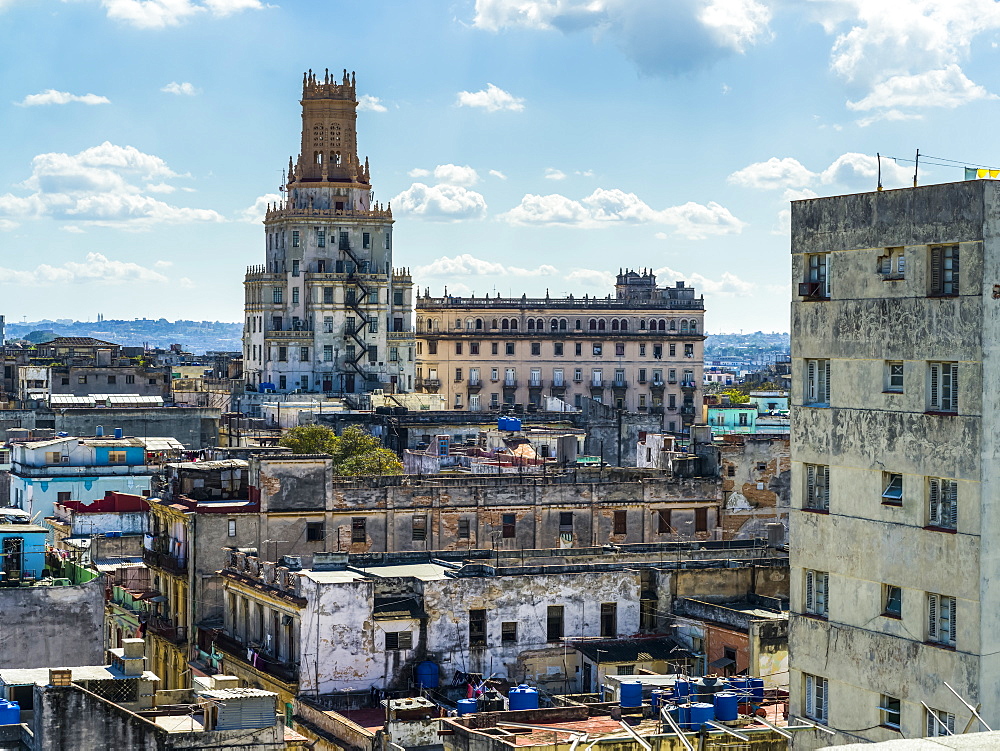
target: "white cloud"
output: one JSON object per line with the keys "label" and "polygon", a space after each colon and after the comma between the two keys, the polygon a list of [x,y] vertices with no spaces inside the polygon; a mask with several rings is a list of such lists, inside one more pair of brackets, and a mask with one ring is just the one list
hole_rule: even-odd
{"label": "white cloud", "polygon": [[476,184],[479,180],[479,176],[476,170],[468,165],[462,166],[451,164],[445,164],[436,166],[433,173],[435,179],[440,182],[466,187],[470,187]]}
{"label": "white cloud", "polygon": [[19,223],[6,219],[0,219],[0,231],[10,231],[20,226]]}
{"label": "white cloud", "polygon": [[194,96],[200,92],[194,85],[189,82],[171,82],[161,88],[162,92],[178,95],[189,96]]}
{"label": "white cloud", "polygon": [[387,112],[387,107],[381,103],[381,98],[366,94],[360,96],[358,100],[358,111]]}
{"label": "white cloud", "polygon": [[745,52],[750,46],[768,41],[772,35],[769,28],[771,12],[766,3],[755,0],[588,0],[477,0],[473,26],[495,32],[517,27],[539,30],[556,30],[566,33],[589,31],[596,41],[607,37],[643,72],[653,74],[674,74],[705,66],[728,54]]}
{"label": "white cloud", "polygon": [[503,172],[496,170],[491,169],[488,174],[499,179],[503,180],[507,180],[507,176]]}
{"label": "white cloud", "polygon": [[174,265],[173,262],[165,260],[159,260],[154,263],[154,268],[160,269],[164,269],[172,267]]}
{"label": "white cloud", "polygon": [[[896,75],[874,85],[868,95],[860,100],[846,103],[849,109],[863,111],[882,108],[955,107],[978,99],[997,98],[983,87],[974,83],[965,75],[957,64],[950,64],[944,68],[913,75]],[[903,119],[901,113],[894,119]]]}
{"label": "white cloud", "polygon": [[52,89],[48,89],[40,93],[28,95],[17,104],[25,107],[51,105],[55,104],[60,105],[71,103],[82,103],[88,105],[109,104],[110,100],[106,97],[90,93],[82,95],[77,95]]}
{"label": "white cloud", "polygon": [[0,195],[0,217],[23,219],[44,217],[132,229],[143,229],[158,223],[222,221],[222,217],[213,210],[172,206],[147,195],[150,190],[141,188],[139,184],[151,184],[153,192],[165,192],[159,186],[166,180],[180,177],[161,159],[129,146],[122,147],[107,142],[74,155],[63,153],[47,153],[36,156],[32,163],[32,174],[18,187],[31,192],[25,196],[9,193]]}
{"label": "white cloud", "polygon": [[557,193],[545,196],[530,194],[525,195],[517,206],[500,216],[510,223],[517,225],[559,225],[596,228],[621,223],[641,224],[645,223],[672,225],[674,233],[690,239],[703,239],[709,235],[740,234],[745,223],[735,217],[724,207],[715,202],[700,204],[692,202],[659,210],[653,209],[634,194],[615,189],[598,189],[578,202]]}
{"label": "white cloud", "polygon": [[132,262],[112,260],[100,253],[92,252],[87,254],[85,262],[70,261],[58,266],[42,264],[31,270],[19,270],[7,268],[0,268],[0,283],[30,286],[77,284],[86,283],[111,284],[136,283],[165,283],[169,281],[167,277],[157,271]]}
{"label": "white cloud", "polygon": [[[821,181],[826,184],[834,183],[852,186],[863,186],[870,190],[876,187],[875,183],[879,170],[879,162],[876,156],[850,152],[840,156],[821,173]],[[902,187],[912,183],[912,167],[899,166],[891,159],[883,157],[881,161],[881,172],[884,187]]]}
{"label": "white cloud", "polygon": [[487,205],[485,199],[482,195],[461,186],[444,184],[431,186],[418,182],[391,199],[394,211],[403,214],[408,214],[436,221],[458,221],[468,219],[481,219],[486,215]]}
{"label": "white cloud", "polygon": [[461,106],[482,108],[490,112],[506,110],[513,111],[522,111],[524,107],[524,99],[517,97],[489,82],[486,89],[475,92],[460,91],[457,96],[456,105]]}
{"label": "white cloud", "polygon": [[480,259],[468,254],[462,254],[452,257],[444,256],[433,261],[429,264],[417,267],[413,274],[419,278],[428,277],[438,277],[448,279],[465,276],[488,276],[492,277],[501,276],[551,276],[558,273],[557,269],[550,265],[541,265],[533,270]]}
{"label": "white cloud", "polygon": [[410,170],[407,174],[411,177],[417,178],[418,177],[425,177],[430,176],[431,172],[429,170],[421,168],[415,168]]}
{"label": "white cloud", "polygon": [[[879,121],[895,121],[918,120],[923,119],[923,115],[914,113],[908,113],[893,109],[878,112],[870,116],[857,120],[856,123],[859,127],[865,127]],[[840,126],[833,126],[835,129],[840,130]]]}
{"label": "white cloud", "polygon": [[780,159],[773,157],[764,162],[754,163],[729,175],[726,181],[731,184],[743,187],[762,189],[801,186],[810,184],[818,176],[809,170],[796,159],[788,157]]}
{"label": "white cloud", "polygon": [[663,232],[657,232],[654,234],[654,238],[661,240],[665,240],[669,239],[669,235],[667,233]]}
{"label": "white cloud", "polygon": [[145,191],[153,193],[161,193],[168,194],[176,191],[176,187],[162,182],[161,183],[151,184],[147,184],[145,187]]}
{"label": "white cloud", "polygon": [[545,179],[556,180],[563,180],[566,178],[566,174],[563,171],[550,167],[545,169],[544,175]]}
{"label": "white cloud", "polygon": [[200,2],[193,0],[100,0],[106,11],[108,18],[126,23],[136,27],[153,29],[175,26],[206,12],[215,17],[225,17],[241,11],[262,9],[266,6],[258,0],[204,0]]}
{"label": "white cloud", "polygon": [[566,280],[572,285],[600,289],[607,291],[613,290],[616,279],[614,274],[604,270],[582,269],[575,269],[566,275]]}
{"label": "white cloud", "polygon": [[594,177],[594,170],[585,170],[583,171],[577,171],[574,173],[578,176],[585,177]]}
{"label": "white cloud", "polygon": [[242,210],[239,214],[239,219],[246,222],[261,223],[264,219],[268,204],[275,204],[280,202],[283,198],[278,194],[270,193],[258,197],[252,205]]}

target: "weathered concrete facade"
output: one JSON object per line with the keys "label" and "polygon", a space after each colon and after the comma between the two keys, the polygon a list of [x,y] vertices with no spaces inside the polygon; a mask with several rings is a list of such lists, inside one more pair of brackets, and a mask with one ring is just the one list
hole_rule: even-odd
{"label": "weathered concrete facade", "polygon": [[720,444],[722,487],[724,503],[724,533],[728,539],[746,539],[766,535],[766,524],[781,523],[787,531],[791,491],[791,475],[790,442],[788,437],[763,434],[726,436]]}
{"label": "weathered concrete facade", "polygon": [[[971,713],[943,684],[949,683],[991,723],[1000,723],[1000,686],[995,677],[1000,666],[1000,554],[985,538],[1000,522],[1000,488],[983,480],[1000,442],[1000,394],[992,385],[998,367],[994,342],[1000,340],[1000,185],[992,180],[967,182],[795,202],[792,209],[792,282],[799,294],[792,303],[792,530],[791,713],[811,716],[843,732],[839,741],[920,737],[936,729],[921,703],[952,716],[956,730],[965,727]],[[898,699],[900,714],[890,717],[878,707]]]}

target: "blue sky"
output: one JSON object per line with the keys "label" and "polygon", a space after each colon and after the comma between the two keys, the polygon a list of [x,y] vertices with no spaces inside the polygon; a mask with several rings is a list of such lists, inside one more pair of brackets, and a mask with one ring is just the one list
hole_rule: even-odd
{"label": "blue sky", "polygon": [[[303,70],[354,70],[364,100],[359,117],[359,150],[370,158],[376,199],[393,202],[396,266],[409,266],[421,288],[462,293],[606,295],[619,266],[656,269],[663,284],[683,279],[705,294],[708,331],[788,330],[788,200],[874,189],[875,152],[911,159],[916,149],[939,158],[1000,167],[992,137],[998,112],[1000,3],[990,0],[389,0],[362,3],[244,0],[0,0],[0,123],[0,312],[10,319],[132,317],[241,320],[243,270],[264,260],[260,207],[276,190],[299,141],[299,95]],[[961,180],[962,169],[934,159],[921,169],[920,183]],[[883,160],[883,184],[896,188],[912,181],[913,164]]]}

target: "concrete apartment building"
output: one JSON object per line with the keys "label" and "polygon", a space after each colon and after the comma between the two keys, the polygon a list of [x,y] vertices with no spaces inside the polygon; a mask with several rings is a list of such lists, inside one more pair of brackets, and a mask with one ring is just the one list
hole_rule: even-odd
{"label": "concrete apartment building", "polygon": [[664,430],[679,432],[700,415],[703,386],[704,299],[682,281],[674,287],[657,287],[654,273],[627,270],[618,274],[613,297],[588,298],[467,297],[417,297],[416,308],[418,343],[416,381],[417,390],[444,394],[449,407],[458,410],[480,411],[518,404],[540,409],[546,396],[555,396],[579,408],[584,396],[629,411],[663,415]]}
{"label": "concrete apartment building", "polygon": [[357,99],[354,77],[345,72],[341,83],[328,73],[321,77],[310,72],[303,78],[301,151],[294,165],[290,158],[282,201],[269,207],[265,217],[266,264],[248,268],[245,281],[244,370],[248,384],[256,389],[307,392],[363,393],[378,388],[396,392],[413,389],[414,341],[411,327],[412,281],[407,270],[392,269],[392,216],[390,208],[373,202],[368,161],[358,158],[356,133]]}
{"label": "concrete apartment building", "polygon": [[[1000,722],[1000,627],[1000,551],[990,544],[991,533],[1000,527],[1000,487],[985,480],[998,452],[1000,395],[993,383],[1000,329],[1000,182],[969,181],[907,189],[799,201],[792,203],[792,302],[791,565],[791,713],[839,730],[839,742],[939,736],[981,727],[947,683],[996,727]],[[809,747],[817,747],[833,741],[822,735]]]}

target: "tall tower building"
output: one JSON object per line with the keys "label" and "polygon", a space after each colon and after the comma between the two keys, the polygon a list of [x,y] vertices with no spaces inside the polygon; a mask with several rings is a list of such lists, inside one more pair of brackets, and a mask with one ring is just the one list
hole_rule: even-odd
{"label": "tall tower building", "polygon": [[322,77],[310,71],[303,77],[301,146],[298,159],[290,159],[281,202],[269,206],[265,218],[266,263],[246,269],[245,294],[244,363],[249,385],[284,393],[295,391],[353,395],[381,388],[390,391],[409,391],[413,385],[412,280],[407,270],[392,269],[392,209],[373,201],[368,159],[360,160],[357,150],[357,100],[354,74],[345,71],[339,83],[327,70]]}
{"label": "tall tower building", "polygon": [[993,535],[1000,527],[1000,486],[989,479],[1000,449],[1000,391],[996,387],[1000,330],[1000,181],[972,181],[800,201],[792,203],[792,458],[790,672],[790,713],[831,727],[839,737],[796,735],[796,749],[836,743],[942,736],[982,727],[968,706],[976,707],[993,728],[1000,723],[1000,554]]}

